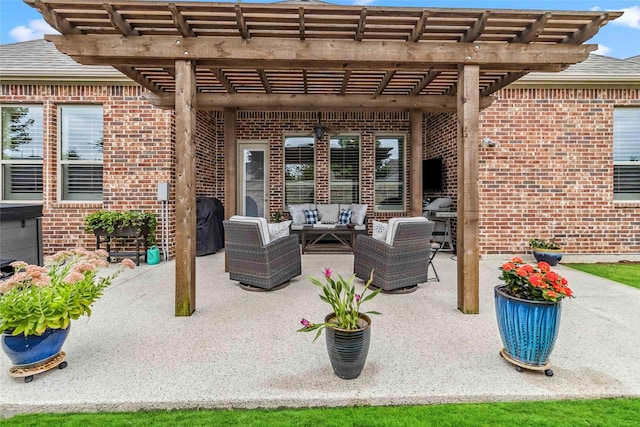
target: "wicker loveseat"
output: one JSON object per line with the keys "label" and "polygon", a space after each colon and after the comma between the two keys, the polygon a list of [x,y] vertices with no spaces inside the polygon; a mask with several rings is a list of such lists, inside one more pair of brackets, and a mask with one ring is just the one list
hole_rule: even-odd
{"label": "wicker loveseat", "polygon": [[273,290],[282,288],[293,278],[301,275],[301,260],[299,236],[295,235],[290,235],[271,241],[265,218],[234,216],[223,222],[226,236],[226,255],[230,279],[239,281],[243,289],[250,290]]}
{"label": "wicker loveseat", "polygon": [[388,224],[388,231],[384,241],[361,235],[357,236],[354,254],[354,272],[357,277],[367,281],[373,269],[373,286],[382,288],[383,292],[410,292],[416,289],[418,284],[427,281],[428,268],[431,251],[431,235],[435,223],[423,217],[412,217],[410,218],[392,218]]}

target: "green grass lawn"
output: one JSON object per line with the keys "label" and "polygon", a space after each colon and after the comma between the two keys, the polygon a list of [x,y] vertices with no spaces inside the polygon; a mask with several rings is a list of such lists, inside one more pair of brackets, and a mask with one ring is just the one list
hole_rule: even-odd
{"label": "green grass lawn", "polygon": [[562,264],[565,266],[572,268],[591,274],[605,278],[640,289],[640,263],[593,263],[589,264]]}
{"label": "green grass lawn", "polygon": [[118,413],[50,414],[18,415],[0,422],[1,426],[69,426],[80,427],[103,426],[241,426],[245,427],[276,426],[341,427],[372,426],[393,427],[416,426],[498,426],[519,427],[604,426],[608,427],[640,425],[640,399],[604,399],[594,400],[458,404],[415,406],[335,408],[262,410],[217,410],[161,411]]}

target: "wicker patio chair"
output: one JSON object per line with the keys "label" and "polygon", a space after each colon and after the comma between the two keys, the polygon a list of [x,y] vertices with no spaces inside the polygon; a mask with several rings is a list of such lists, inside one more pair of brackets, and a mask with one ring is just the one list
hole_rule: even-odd
{"label": "wicker patio chair", "polygon": [[354,253],[354,274],[364,280],[368,280],[373,269],[373,278],[372,285],[379,288],[388,293],[405,293],[415,291],[418,284],[427,281],[429,261],[431,254],[431,244],[430,240],[435,222],[430,221],[423,217],[413,217],[411,218],[392,218],[389,222],[386,241],[377,240],[368,236],[358,235]]}
{"label": "wicker patio chair", "polygon": [[265,219],[234,216],[229,220],[223,221],[226,239],[226,249],[227,262],[230,279],[239,281],[242,288],[246,290],[274,290],[284,288],[291,279],[301,274],[301,260],[299,235],[291,235],[272,241],[270,239]]}

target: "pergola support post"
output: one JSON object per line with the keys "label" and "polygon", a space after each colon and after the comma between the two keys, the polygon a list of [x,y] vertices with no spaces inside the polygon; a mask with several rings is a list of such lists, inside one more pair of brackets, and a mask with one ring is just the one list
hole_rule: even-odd
{"label": "pergola support post", "polygon": [[237,213],[237,121],[237,110],[233,108],[226,108],[223,110],[224,130],[225,179],[225,217],[228,219]]}
{"label": "pergola support post", "polygon": [[[223,112],[224,130],[225,177],[225,219],[228,219],[237,213],[237,118],[237,110],[233,108],[224,108]],[[225,272],[229,272],[228,265],[228,259],[225,251]]]}
{"label": "pergola support post", "polygon": [[458,168],[457,185],[458,189],[457,212],[457,260],[458,309],[466,314],[479,313],[479,205],[478,182],[479,108],[479,65],[459,65],[458,70],[457,102],[458,134],[457,150],[458,158]]}
{"label": "pergola support post", "polygon": [[195,62],[187,60],[175,60],[176,84],[175,123],[176,183],[176,251],[175,274],[175,316],[189,316],[195,311],[196,301],[196,271],[195,267],[196,249],[196,145],[195,141],[196,131],[196,85]]}
{"label": "pergola support post", "polygon": [[410,110],[409,114],[411,131],[410,142],[410,195],[411,199],[410,203],[412,216],[418,216],[422,215],[423,201],[422,176],[422,170],[423,148],[422,142],[423,136],[423,112],[420,110]]}

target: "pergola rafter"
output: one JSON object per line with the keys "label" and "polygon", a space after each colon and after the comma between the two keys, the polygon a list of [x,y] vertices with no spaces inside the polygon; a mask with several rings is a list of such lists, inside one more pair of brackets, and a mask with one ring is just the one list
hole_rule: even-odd
{"label": "pergola rafter", "polygon": [[241,109],[321,109],[409,110],[411,128],[409,153],[417,153],[410,160],[411,215],[421,214],[421,167],[423,111],[456,111],[458,119],[458,308],[465,313],[478,313],[478,142],[479,110],[491,104],[491,94],[532,71],[560,71],[587,58],[595,45],[581,45],[621,12],[534,11],[343,6],[290,1],[269,4],[119,0],[23,0],[41,12],[45,20],[63,35],[46,37],[62,51],[84,65],[112,65],[150,91],[148,100],[160,107],[176,109],[176,152],[183,153],[176,167],[176,315],[190,315],[195,309],[195,109],[223,109],[226,171],[225,196],[227,215],[236,213],[236,110]]}

